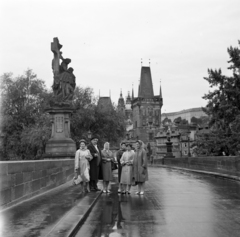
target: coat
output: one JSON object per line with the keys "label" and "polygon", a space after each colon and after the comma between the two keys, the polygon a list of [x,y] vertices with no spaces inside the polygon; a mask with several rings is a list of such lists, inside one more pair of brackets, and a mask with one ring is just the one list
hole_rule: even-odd
{"label": "coat", "polygon": [[83,180],[88,182],[89,180],[89,171],[90,167],[89,162],[92,158],[92,156],[89,150],[87,149],[83,150],[79,149],[76,151],[75,158],[75,169],[80,175]]}
{"label": "coat", "polygon": [[[111,181],[113,179],[112,172],[112,163],[114,160],[114,158],[113,154],[110,150],[106,151],[108,150],[103,150],[101,151],[102,157],[102,169],[103,181]],[[107,161],[107,159],[111,159],[111,161]]]}
{"label": "coat", "polygon": [[146,151],[144,149],[140,148],[138,151],[137,149],[134,155],[133,166],[133,177],[136,183],[137,182],[144,182],[148,180],[147,160]]}
{"label": "coat", "polygon": [[124,184],[131,185],[133,180],[132,179],[132,168],[134,156],[134,151],[125,151],[122,156],[120,161],[122,166],[121,182],[121,184]]}
{"label": "coat", "polygon": [[122,167],[120,161],[121,158],[123,153],[124,153],[124,150],[120,149],[121,150],[117,151],[116,158],[117,158],[118,166],[118,180],[120,183],[121,177]]}
{"label": "coat", "polygon": [[[91,142],[88,146],[88,150],[89,150],[93,158],[92,159],[89,163],[90,165],[90,173],[89,171],[90,176],[90,180],[94,180],[97,181],[98,179],[102,179],[101,164],[102,160],[101,151],[99,147],[97,145],[98,151],[97,151],[95,147]],[[98,157],[95,155],[98,154]]]}

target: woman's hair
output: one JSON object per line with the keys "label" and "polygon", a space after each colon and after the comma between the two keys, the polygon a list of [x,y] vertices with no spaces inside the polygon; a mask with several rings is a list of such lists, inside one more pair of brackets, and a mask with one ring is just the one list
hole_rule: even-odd
{"label": "woman's hair", "polygon": [[127,142],[126,147],[128,147],[132,148],[132,144],[128,143]]}
{"label": "woman's hair", "polygon": [[79,146],[82,142],[83,143],[86,145],[87,143],[85,139],[81,139],[79,142]]}
{"label": "woman's hair", "polygon": [[141,140],[137,140],[136,143],[138,143],[141,147],[142,145],[143,144]]}
{"label": "woman's hair", "polygon": [[105,142],[104,145],[104,150],[106,150],[106,146],[108,145],[108,147],[110,143],[109,142]]}

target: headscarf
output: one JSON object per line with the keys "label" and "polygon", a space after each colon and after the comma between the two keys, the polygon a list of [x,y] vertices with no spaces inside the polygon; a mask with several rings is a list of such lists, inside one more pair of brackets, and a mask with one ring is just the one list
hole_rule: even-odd
{"label": "headscarf", "polygon": [[107,150],[106,147],[108,144],[108,149],[109,151],[109,147],[110,143],[109,142],[105,142],[104,145],[104,150]]}

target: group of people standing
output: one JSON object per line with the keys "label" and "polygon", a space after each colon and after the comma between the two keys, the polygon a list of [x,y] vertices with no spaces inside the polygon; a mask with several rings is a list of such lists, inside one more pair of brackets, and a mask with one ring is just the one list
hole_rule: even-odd
{"label": "group of people standing", "polygon": [[[80,145],[79,149],[76,151],[75,160],[75,180],[80,176],[83,183],[83,190],[87,192],[94,191],[100,191],[97,185],[99,179],[103,179],[103,193],[110,193],[109,184],[113,177],[112,173],[113,167],[115,163],[114,153],[109,149],[109,144],[107,141],[104,145],[104,149],[102,151],[98,146],[98,137],[92,137],[89,145],[87,147],[87,142],[83,139],[79,141]],[[121,149],[117,152],[116,157],[118,165],[118,180],[119,182],[118,193],[126,194],[130,194],[131,186],[134,185],[138,185],[138,189],[136,194],[140,195],[144,195],[144,183],[148,180],[147,159],[146,152],[143,146],[143,144],[139,139],[136,143],[136,147],[135,152],[132,148],[132,145],[128,143],[121,143]]]}

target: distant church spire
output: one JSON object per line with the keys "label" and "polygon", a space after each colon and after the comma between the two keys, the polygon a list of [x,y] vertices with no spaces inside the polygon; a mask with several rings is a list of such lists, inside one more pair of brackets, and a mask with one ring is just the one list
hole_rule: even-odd
{"label": "distant church spire", "polygon": [[159,97],[162,98],[162,94],[161,83],[161,79],[160,82],[160,92]]}
{"label": "distant church spire", "polygon": [[134,92],[133,83],[132,86],[132,101],[134,98]]}
{"label": "distant church spire", "polygon": [[140,80],[139,80],[138,93],[138,98],[140,95]]}
{"label": "distant church spire", "polygon": [[120,98],[122,98],[122,90],[121,88],[120,94]]}

